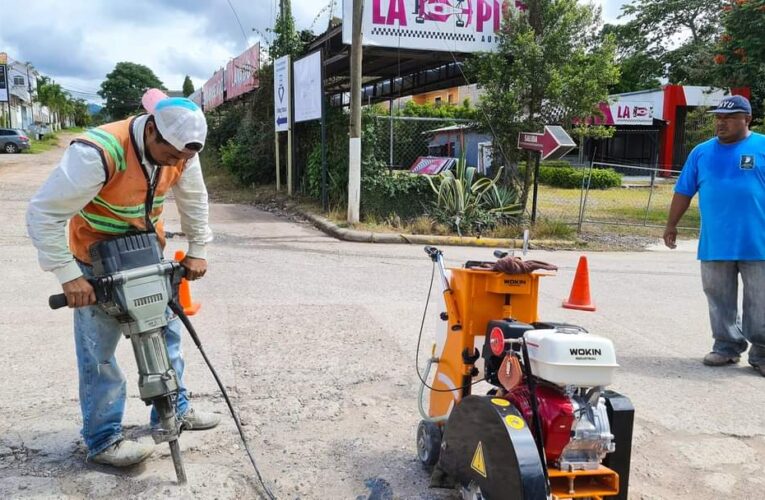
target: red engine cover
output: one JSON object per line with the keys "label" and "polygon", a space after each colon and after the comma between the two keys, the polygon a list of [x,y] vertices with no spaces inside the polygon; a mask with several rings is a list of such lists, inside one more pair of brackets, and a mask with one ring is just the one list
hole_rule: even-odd
{"label": "red engine cover", "polygon": [[[559,457],[570,440],[570,435],[574,420],[573,406],[568,398],[558,390],[544,386],[538,386],[536,390],[540,417],[544,441],[545,452],[548,463],[555,462]],[[530,391],[526,385],[520,385],[504,397],[509,401],[521,412],[533,433],[535,434],[532,422],[532,412],[530,400]]]}

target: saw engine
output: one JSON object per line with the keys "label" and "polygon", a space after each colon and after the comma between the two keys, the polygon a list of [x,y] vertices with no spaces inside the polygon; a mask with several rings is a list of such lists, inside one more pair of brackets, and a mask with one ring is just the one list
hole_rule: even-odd
{"label": "saw engine", "polygon": [[[578,498],[597,499],[627,499],[634,409],[626,397],[607,389],[618,366],[613,342],[606,338],[588,333],[583,327],[561,323],[539,322],[537,308],[538,284],[544,273],[509,274],[490,270],[489,263],[468,262],[464,268],[444,269],[441,252],[431,247],[425,249],[440,271],[445,310],[438,315],[444,327],[428,362],[422,388],[430,389],[428,410],[420,397],[422,420],[418,429],[418,456],[425,466],[433,466],[432,486],[458,487],[465,498],[523,500]],[[484,380],[493,386],[486,396],[471,394],[475,384]]]}
{"label": "saw engine", "polygon": [[[532,375],[538,378],[538,385],[535,391],[546,461],[563,470],[597,470],[607,453],[614,452],[614,437],[611,432],[605,400],[602,396],[603,388],[611,383],[612,374],[617,366],[613,345],[610,340],[589,334],[581,327],[566,325],[527,324],[507,320],[490,322],[483,351],[486,380],[498,387],[497,394],[511,402],[521,413],[526,421],[531,422],[533,418],[530,388],[522,382],[523,374],[519,373],[513,380],[512,370],[519,370],[522,362],[521,345],[517,340],[525,338]],[[508,356],[520,359],[514,364]]]}

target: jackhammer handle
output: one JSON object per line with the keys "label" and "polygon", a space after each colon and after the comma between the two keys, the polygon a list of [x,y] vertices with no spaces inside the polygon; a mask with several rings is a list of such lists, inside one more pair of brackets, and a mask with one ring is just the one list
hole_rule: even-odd
{"label": "jackhammer handle", "polygon": [[49,307],[54,310],[67,306],[68,304],[66,296],[63,292],[59,294],[49,296]]}
{"label": "jackhammer handle", "polygon": [[[50,308],[54,310],[68,306],[68,302],[65,293],[59,293],[61,294],[50,295],[48,303]],[[95,291],[98,297],[98,287],[100,286],[100,282],[96,279],[88,279],[88,282],[93,286]]]}

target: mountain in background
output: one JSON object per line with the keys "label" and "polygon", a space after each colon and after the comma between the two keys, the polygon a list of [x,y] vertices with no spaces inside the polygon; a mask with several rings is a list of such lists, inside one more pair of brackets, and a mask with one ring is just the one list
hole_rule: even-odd
{"label": "mountain in background", "polygon": [[95,115],[100,112],[103,107],[103,106],[96,104],[92,103],[88,103],[87,108],[89,114],[91,115]]}

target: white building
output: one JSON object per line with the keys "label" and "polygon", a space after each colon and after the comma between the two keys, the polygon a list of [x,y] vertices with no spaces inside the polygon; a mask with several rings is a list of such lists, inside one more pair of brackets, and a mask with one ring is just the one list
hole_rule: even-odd
{"label": "white building", "polygon": [[[7,57],[7,77],[8,95],[10,106],[10,127],[24,130],[30,133],[44,133],[56,128],[57,117],[45,106],[41,106],[39,102],[35,102],[37,87],[37,80],[40,75],[30,63],[24,63]],[[8,114],[8,103],[0,103],[0,109],[3,115]],[[6,124],[5,117],[0,122]]]}

